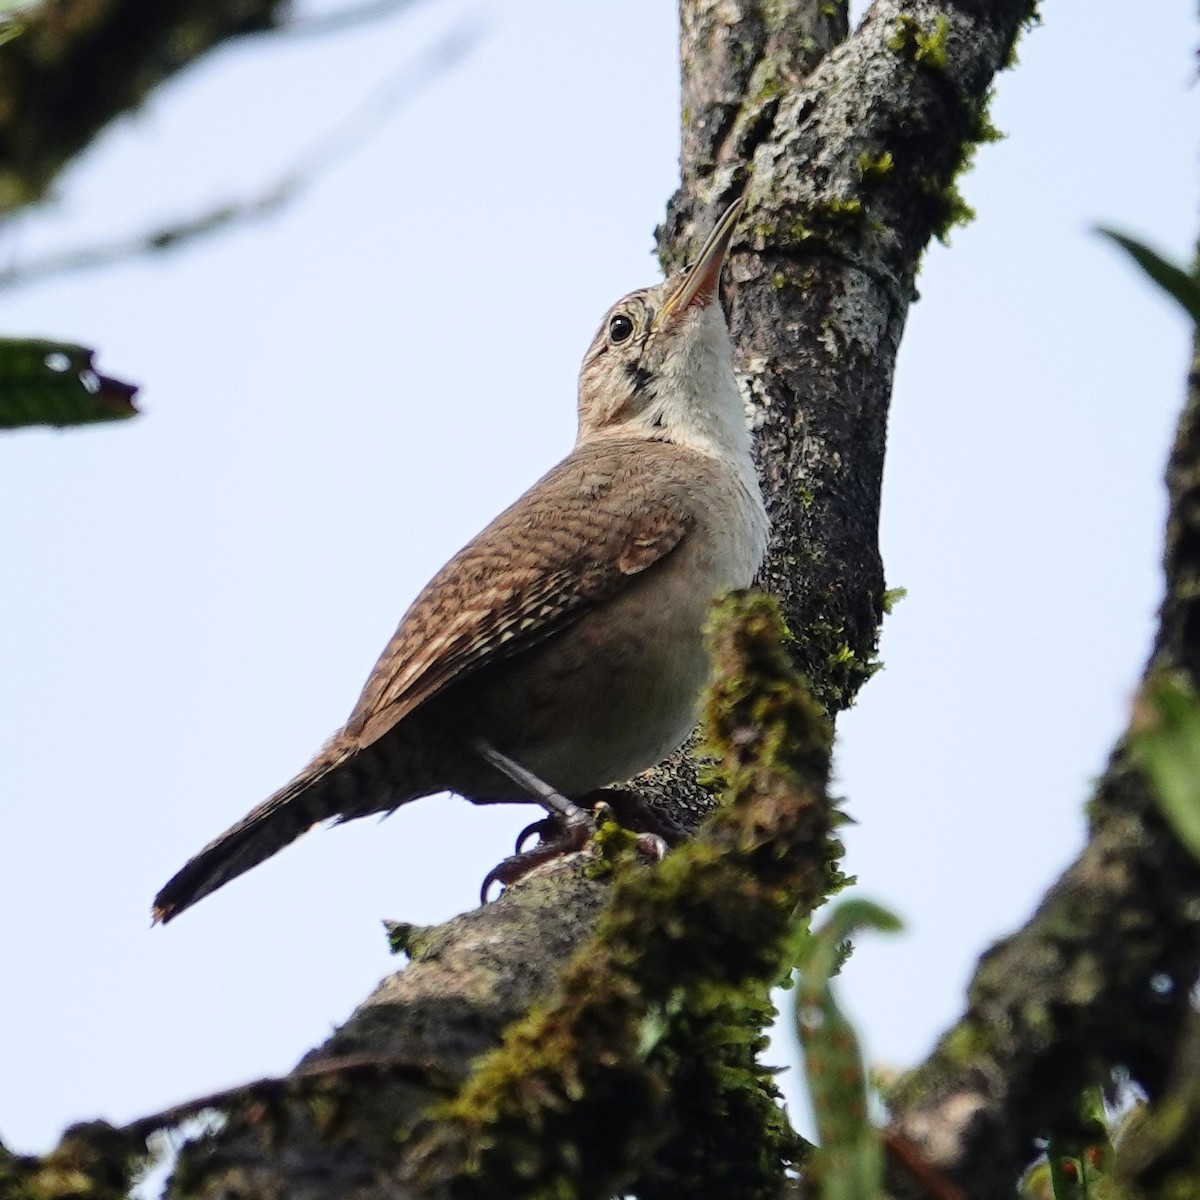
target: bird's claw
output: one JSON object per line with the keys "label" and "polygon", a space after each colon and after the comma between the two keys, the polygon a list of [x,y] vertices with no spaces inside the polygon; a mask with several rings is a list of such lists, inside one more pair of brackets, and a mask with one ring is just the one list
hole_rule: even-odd
{"label": "bird's claw", "polygon": [[[489,872],[482,883],[480,897],[482,905],[489,902],[489,892],[494,884],[499,883],[506,889],[543,864],[583,849],[596,827],[597,822],[605,817],[613,818],[612,809],[604,800],[599,800],[590,814],[580,808],[578,817],[562,817],[557,814],[551,814],[527,826],[517,837],[514,855],[505,859]],[[668,850],[668,842],[656,833],[642,832],[635,836],[635,846],[639,853],[652,862],[662,861]],[[525,850],[526,841],[535,834],[542,839],[533,849]]]}
{"label": "bird's claw", "polygon": [[663,837],[653,833],[638,833],[635,839],[635,845],[638,851],[653,862],[661,861],[666,855],[668,851],[668,844]]}
{"label": "bird's claw", "polygon": [[[581,809],[578,818],[570,816],[565,818],[554,815],[537,822],[523,830],[517,841],[517,853],[505,859],[490,871],[482,883],[480,895],[481,905],[489,902],[488,894],[494,883],[499,883],[506,889],[536,868],[555,859],[583,849],[594,829],[593,818]],[[531,850],[522,850],[523,845],[535,831],[544,839]]]}
{"label": "bird's claw", "polygon": [[526,842],[535,835],[544,841],[553,839],[559,832],[559,823],[555,815],[548,815],[526,826],[517,837],[514,849],[514,856],[523,855]]}

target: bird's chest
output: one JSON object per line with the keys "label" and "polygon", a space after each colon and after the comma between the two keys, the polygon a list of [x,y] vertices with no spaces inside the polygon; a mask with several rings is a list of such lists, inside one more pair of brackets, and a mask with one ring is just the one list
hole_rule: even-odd
{"label": "bird's chest", "polygon": [[720,505],[718,520],[706,515],[680,547],[628,583],[619,595],[582,616],[575,624],[526,658],[490,699],[493,714],[522,711],[523,720],[508,731],[512,755],[567,794],[577,794],[627,778],[658,762],[677,747],[696,724],[699,699],[711,673],[703,633],[713,601],[729,589],[749,585],[757,569],[763,532],[755,526],[752,506]]}

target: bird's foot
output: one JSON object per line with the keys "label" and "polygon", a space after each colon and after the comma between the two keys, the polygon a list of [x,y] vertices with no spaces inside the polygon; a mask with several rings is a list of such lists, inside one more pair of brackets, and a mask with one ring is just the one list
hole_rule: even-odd
{"label": "bird's foot", "polygon": [[528,825],[519,834],[514,845],[514,856],[520,856],[525,852],[525,848],[530,839],[535,836],[543,842],[553,839],[558,834],[559,824],[553,816],[548,815]]}
{"label": "bird's foot", "polygon": [[[518,836],[514,854],[504,860],[487,875],[481,889],[481,903],[488,903],[488,894],[494,884],[499,883],[507,888],[544,863],[583,849],[605,815],[617,819],[616,807],[609,803],[612,794],[606,789],[589,794],[591,812],[572,804],[572,811],[564,816],[555,811],[526,827]],[[642,856],[654,862],[661,861],[672,843],[656,832],[640,831],[634,834],[634,846]],[[528,842],[535,834],[540,840],[532,849],[525,849]]]}
{"label": "bird's foot", "polygon": [[[644,838],[647,855],[651,846],[656,841],[671,849],[687,840],[691,831],[661,808],[649,802],[637,792],[620,788],[603,788],[593,791],[581,799],[579,807],[591,809],[594,815],[601,804],[608,806],[619,826]],[[555,815],[549,814],[524,828],[517,837],[514,853],[520,855],[531,837],[536,836],[545,841],[560,835],[560,826]]]}
{"label": "bird's foot", "polygon": [[[582,849],[594,829],[594,821],[589,813],[562,795],[538,776],[480,738],[473,747],[484,760],[540,802],[548,811],[547,817],[524,830],[517,840],[516,853],[503,861],[486,876],[481,888],[481,902],[486,904],[492,884],[499,882],[506,888],[544,862]],[[523,849],[527,840],[535,831],[541,839],[538,845],[529,850]]]}
{"label": "bird's foot", "polygon": [[661,807],[649,802],[640,794],[631,790],[613,787],[600,789],[589,794],[581,800],[581,804],[593,808],[602,801],[610,807],[618,824],[623,828],[641,835],[658,838],[668,847],[675,847],[688,839],[689,831],[685,826],[673,818]]}
{"label": "bird's foot", "polygon": [[[656,862],[664,856],[668,847],[682,839],[686,832],[672,822],[666,821],[634,793],[618,789],[599,789],[587,795],[587,809],[569,800],[536,775],[480,738],[474,745],[475,751],[486,761],[546,807],[547,816],[525,828],[517,838],[514,854],[504,860],[487,875],[481,887],[481,903],[486,903],[493,884],[498,883],[507,888],[537,867],[556,858],[581,850],[595,831],[601,812],[608,813],[621,825],[632,824],[636,850]],[[525,848],[530,836],[539,836],[539,843],[531,849]]]}
{"label": "bird's foot", "polygon": [[[506,889],[543,864],[583,849],[594,831],[594,818],[585,810],[575,807],[573,814],[565,817],[553,814],[530,826],[519,836],[516,854],[506,858],[488,873],[481,887],[481,903],[488,903],[491,887],[498,882]],[[528,840],[535,832],[540,838],[539,843],[530,849],[523,848]]]}

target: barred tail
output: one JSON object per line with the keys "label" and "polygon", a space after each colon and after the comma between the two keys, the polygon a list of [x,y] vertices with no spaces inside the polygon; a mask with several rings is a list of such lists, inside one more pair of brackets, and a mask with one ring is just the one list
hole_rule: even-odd
{"label": "barred tail", "polygon": [[355,754],[344,751],[322,753],[300,774],[194,856],[161,888],[152,905],[153,923],[165,923],[207,895],[284,848],[317,823],[341,814],[360,815],[372,809],[363,803],[366,771],[358,769],[368,765],[354,763]]}

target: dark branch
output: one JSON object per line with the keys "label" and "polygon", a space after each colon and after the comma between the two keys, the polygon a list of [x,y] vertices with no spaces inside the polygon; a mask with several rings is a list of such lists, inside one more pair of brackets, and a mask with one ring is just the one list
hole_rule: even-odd
{"label": "dark branch", "polygon": [[293,202],[319,178],[356,150],[413,96],[459,63],[474,47],[480,35],[479,29],[464,26],[450,32],[361,103],[350,115],[301,153],[283,175],[256,195],[243,200],[232,200],[153,230],[101,244],[59,252],[0,269],[0,291],[21,286],[56,276],[104,267],[138,257],[174,250],[235,226],[252,223],[275,215]]}
{"label": "dark branch", "polygon": [[288,20],[278,25],[273,32],[288,36],[325,36],[336,34],[384,19],[405,11],[417,5],[422,0],[367,0],[358,4],[348,4],[341,8],[319,15]]}
{"label": "dark branch", "polygon": [[113,119],[140,106],[159,84],[222,42],[241,34],[275,28],[288,8],[284,0],[57,0],[40,5],[22,15],[23,33],[0,46],[0,216],[43,199],[61,170]]}

